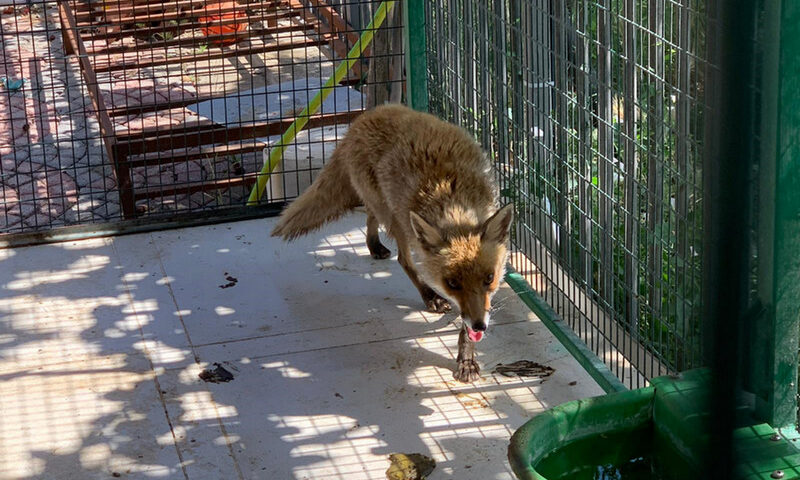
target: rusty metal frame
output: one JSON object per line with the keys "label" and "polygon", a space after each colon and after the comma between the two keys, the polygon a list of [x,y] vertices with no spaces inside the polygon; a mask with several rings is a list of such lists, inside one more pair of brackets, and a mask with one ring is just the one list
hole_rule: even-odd
{"label": "rusty metal frame", "polygon": [[114,128],[108,115],[106,105],[99,87],[98,81],[85,47],[78,33],[79,29],[78,24],[68,0],[63,0],[58,3],[63,35],[66,41],[65,54],[73,53],[77,54],[93,107],[96,113],[107,154],[114,168],[120,195],[120,202],[124,216],[129,219],[134,215],[135,207],[130,171],[127,165],[121,164],[116,156],[117,139]]}
{"label": "rusty metal frame", "polygon": [[[278,50],[327,45],[339,56],[346,54],[347,44],[356,33],[331,7],[321,0],[269,0],[238,0],[235,6],[214,10],[214,14],[241,13],[249,17],[252,7],[268,9],[257,18],[267,26],[246,31],[206,36],[207,43],[230,40],[256,35],[262,36],[286,32],[305,32],[297,40],[232,49],[209,47],[203,52],[175,57],[159,56],[151,49],[123,46],[106,47],[94,45],[89,49],[84,42],[88,40],[111,40],[134,34],[153,34],[169,30],[182,31],[203,25],[195,18],[199,11],[181,12],[181,8],[193,8],[207,2],[195,0],[180,0],[170,3],[164,0],[152,0],[144,4],[123,3],[119,0],[103,0],[89,4],[84,0],[60,0],[59,7],[66,54],[77,54],[83,76],[99,123],[107,154],[114,168],[124,219],[137,217],[136,201],[146,199],[228,188],[255,183],[258,174],[254,172],[231,178],[208,180],[198,183],[166,185],[133,189],[131,168],[174,163],[220,155],[232,155],[262,151],[267,145],[253,138],[262,138],[281,134],[295,119],[291,118],[259,122],[247,122],[239,126],[221,125],[208,121],[200,121],[146,128],[133,132],[116,132],[111,118],[137,115],[147,112],[166,111],[217,98],[209,95],[127,106],[107,106],[97,80],[97,73],[122,72],[142,68],[237,57]],[[362,111],[315,115],[308,120],[309,128],[349,123]],[[175,38],[156,43],[153,48],[164,49],[169,46],[190,46],[196,40]],[[292,25],[278,27],[278,18],[297,18]],[[111,6],[110,15],[91,10],[98,5]],[[241,22],[241,18],[221,19],[220,25]],[[166,20],[181,20],[179,25],[153,24]],[[361,68],[357,66],[352,70],[357,79],[363,78]],[[132,29],[125,26],[138,23],[148,25],[143,28]]]}

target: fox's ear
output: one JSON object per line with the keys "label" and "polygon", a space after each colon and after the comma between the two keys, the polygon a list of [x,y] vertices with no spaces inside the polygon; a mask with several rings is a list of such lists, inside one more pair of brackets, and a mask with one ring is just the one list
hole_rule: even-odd
{"label": "fox's ear", "polygon": [[513,204],[508,204],[500,209],[483,224],[481,239],[485,241],[494,241],[500,243],[504,243],[508,240],[510,228],[513,218]]}
{"label": "fox's ear", "polygon": [[419,243],[426,249],[432,251],[438,250],[443,245],[443,240],[438,230],[427,222],[418,214],[412,211],[410,214],[410,220],[412,228]]}

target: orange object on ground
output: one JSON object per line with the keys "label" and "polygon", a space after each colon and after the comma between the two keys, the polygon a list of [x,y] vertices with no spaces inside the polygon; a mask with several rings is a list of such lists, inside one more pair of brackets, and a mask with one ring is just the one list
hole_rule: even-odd
{"label": "orange object on ground", "polygon": [[[199,18],[198,21],[207,25],[200,27],[203,34],[207,36],[235,33],[243,31],[247,29],[247,22],[230,22],[230,20],[247,17],[246,11],[241,10],[233,11],[229,11],[225,13],[219,13],[222,9],[231,10],[237,7],[236,1],[228,1],[211,3],[205,6],[204,10],[208,16]],[[232,39],[216,40],[209,42],[213,45],[217,46],[230,45],[237,42],[238,38],[230,38]]]}

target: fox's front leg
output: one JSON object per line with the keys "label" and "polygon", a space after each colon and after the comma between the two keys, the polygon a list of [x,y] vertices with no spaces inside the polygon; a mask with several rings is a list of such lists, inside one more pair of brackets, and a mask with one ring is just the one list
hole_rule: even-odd
{"label": "fox's front leg", "polygon": [[410,260],[411,256],[406,241],[400,236],[397,237],[398,249],[398,261],[401,265],[412,282],[419,291],[423,301],[429,311],[437,313],[444,313],[450,311],[452,307],[447,300],[442,297],[420,279],[419,276]]}
{"label": "fox's front leg", "polygon": [[391,255],[390,250],[383,245],[380,240],[378,230],[379,232],[379,224],[373,213],[368,208],[367,213],[367,235],[366,240],[367,246],[372,257],[376,259],[388,259]]}
{"label": "fox's front leg", "polygon": [[458,345],[457,367],[454,373],[454,378],[458,381],[466,383],[474,382],[480,378],[480,369],[475,357],[475,343],[469,339],[466,323],[462,323],[462,327],[459,334]]}

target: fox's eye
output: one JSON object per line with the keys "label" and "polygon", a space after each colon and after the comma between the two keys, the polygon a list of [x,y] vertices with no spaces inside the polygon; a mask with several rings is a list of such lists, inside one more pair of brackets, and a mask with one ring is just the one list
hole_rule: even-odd
{"label": "fox's eye", "polygon": [[459,282],[451,278],[446,280],[447,286],[453,290],[458,290],[462,287],[461,286]]}
{"label": "fox's eye", "polygon": [[488,286],[491,285],[494,279],[494,274],[490,273],[486,276],[484,283]]}

